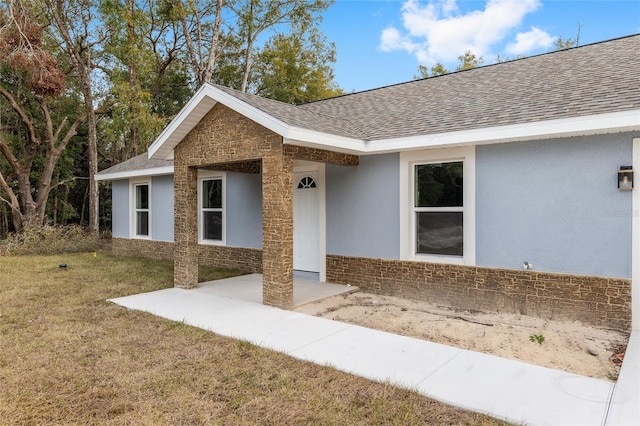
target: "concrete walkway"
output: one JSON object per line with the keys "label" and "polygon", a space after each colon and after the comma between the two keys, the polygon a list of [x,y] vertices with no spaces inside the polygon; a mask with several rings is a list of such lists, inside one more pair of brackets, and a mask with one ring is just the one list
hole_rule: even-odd
{"label": "concrete walkway", "polygon": [[389,382],[443,402],[521,424],[540,425],[567,425],[640,424],[638,393],[640,341],[638,333],[633,334],[618,384],[452,347],[266,306],[258,303],[212,294],[211,287],[204,286],[191,290],[174,288],[119,298],[110,301],[128,308],[143,311],[208,330],[221,335],[248,341],[260,346],[284,353],[299,359],[334,368],[379,382]]}

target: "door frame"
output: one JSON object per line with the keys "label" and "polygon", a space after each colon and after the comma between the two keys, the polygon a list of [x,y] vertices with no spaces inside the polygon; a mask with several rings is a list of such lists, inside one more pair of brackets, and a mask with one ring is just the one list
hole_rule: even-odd
{"label": "door frame", "polygon": [[[326,282],[326,193],[325,164],[300,160],[294,160],[293,173],[313,172],[317,174],[318,196],[318,205],[319,210],[318,215],[319,249],[319,282]],[[295,189],[292,194],[295,198]],[[293,182],[294,188],[297,182]]]}

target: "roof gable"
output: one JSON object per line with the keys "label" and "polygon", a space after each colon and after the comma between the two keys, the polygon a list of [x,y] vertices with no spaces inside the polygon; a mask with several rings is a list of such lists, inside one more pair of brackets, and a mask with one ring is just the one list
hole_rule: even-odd
{"label": "roof gable", "polygon": [[305,110],[296,106],[264,98],[206,82],[196,93],[149,148],[149,158],[156,158],[167,159],[172,158],[173,149],[200,121],[218,102],[241,114],[287,139],[298,139],[312,141],[317,138],[320,134],[325,133],[334,138],[357,143],[363,138],[364,134],[346,120],[338,118],[317,112]]}

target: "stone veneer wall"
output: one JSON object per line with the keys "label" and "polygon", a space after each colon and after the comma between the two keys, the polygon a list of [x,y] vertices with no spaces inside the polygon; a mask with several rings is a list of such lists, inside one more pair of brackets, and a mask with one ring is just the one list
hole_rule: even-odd
{"label": "stone veneer wall", "polygon": [[631,322],[631,280],[527,271],[487,268],[405,261],[327,255],[327,282],[353,285],[368,292],[414,299],[461,309],[522,314],[548,319],[578,321],[591,325],[606,327],[628,332]]}
{"label": "stone veneer wall", "polygon": [[117,255],[124,256],[140,257],[165,260],[173,260],[174,251],[173,242],[159,241],[144,239],[116,238],[112,238],[112,253]]}
{"label": "stone veneer wall", "polygon": [[241,269],[253,273],[262,273],[262,249],[234,247],[211,245],[198,245],[198,261],[200,265],[204,265],[217,267]]}
{"label": "stone veneer wall", "polygon": [[[262,249],[233,247],[212,245],[198,245],[198,264],[217,267],[234,268],[243,270],[254,273],[262,273]],[[126,256],[132,256],[166,260],[173,260],[174,252],[174,243],[170,242],[141,239],[112,238],[112,252],[117,255]]]}
{"label": "stone veneer wall", "polygon": [[185,288],[197,285],[198,244],[197,239],[197,169],[218,164],[261,161],[263,205],[263,242],[262,259],[263,281],[263,303],[287,308],[293,302],[293,240],[292,181],[293,159],[283,153],[282,137],[220,104],[216,104],[212,109],[186,137],[174,148],[174,202],[175,238],[174,285]]}

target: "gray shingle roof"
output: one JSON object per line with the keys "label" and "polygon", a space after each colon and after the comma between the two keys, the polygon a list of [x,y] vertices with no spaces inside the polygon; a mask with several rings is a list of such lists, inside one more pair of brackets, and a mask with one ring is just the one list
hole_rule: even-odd
{"label": "gray shingle roof", "polygon": [[316,111],[250,94],[245,93],[219,85],[211,84],[216,88],[258,109],[283,122],[292,126],[360,139],[366,139],[366,134],[352,124],[349,120],[320,111]]}
{"label": "gray shingle roof", "polygon": [[167,167],[173,166],[173,160],[167,160],[149,159],[147,153],[144,153],[99,172],[98,175],[99,175],[130,172],[136,170],[143,170]]}
{"label": "gray shingle roof", "polygon": [[367,135],[368,140],[386,139],[464,130],[630,110],[640,109],[640,34],[618,39],[445,75],[381,88],[302,105],[301,109],[329,116],[345,118]]}
{"label": "gray shingle roof", "polygon": [[[444,133],[619,112],[640,110],[640,34],[612,40],[431,78],[413,81],[296,106],[263,98],[217,85],[208,85],[289,126],[365,141],[371,141],[433,135]],[[161,160],[149,160],[144,154],[99,173],[114,173],[170,166],[172,162]],[[186,133],[198,120],[188,124],[184,117],[178,125],[184,124]],[[170,135],[163,140],[170,140],[170,150],[180,139]]]}

